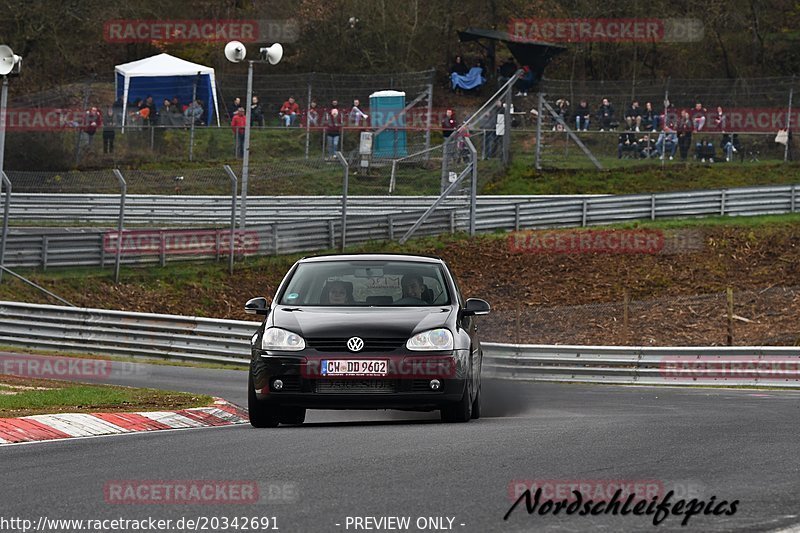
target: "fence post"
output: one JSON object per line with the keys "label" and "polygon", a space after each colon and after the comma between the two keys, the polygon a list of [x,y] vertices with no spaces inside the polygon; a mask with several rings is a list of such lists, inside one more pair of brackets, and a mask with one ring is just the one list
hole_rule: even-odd
{"label": "fence post", "polygon": [[725,215],[726,193],[726,189],[722,189],[721,191],[720,206],[720,215],[723,216]]}
{"label": "fence post", "polygon": [[515,214],[514,229],[515,231],[519,231],[520,227],[520,210],[521,208],[519,203],[518,203],[514,205],[515,209]]}
{"label": "fence post", "polygon": [[588,199],[584,198],[582,202],[582,212],[581,227],[586,227],[587,223],[588,207]]}
{"label": "fence post", "polygon": [[349,179],[349,165],[346,159],[343,155],[341,151],[337,151],[336,156],[344,168],[343,185],[341,216],[341,240],[340,249],[343,253],[345,247],[346,241],[347,206]]}
{"label": "fence post", "polygon": [[[791,126],[792,128],[791,120],[792,104],[793,96],[794,74],[792,77],[792,84],[790,88],[788,105],[786,127],[787,133],[791,133]],[[789,137],[786,143],[784,153],[784,162],[788,162],[791,141],[791,137]]]}
{"label": "fence post", "polygon": [[47,270],[48,247],[48,236],[43,234],[42,239],[42,265],[43,271]]}
{"label": "fence post", "polygon": [[159,231],[159,248],[160,264],[161,268],[166,266],[166,239],[164,231]]}
{"label": "fence post", "polygon": [[623,298],[623,345],[627,345],[629,338],[629,317],[630,295],[630,291],[627,287],[624,289]]}
{"label": "fence post", "polygon": [[791,213],[794,213],[796,210],[796,185],[792,185],[791,188],[790,210]]}
{"label": "fence post", "polygon": [[732,347],[733,343],[733,291],[732,287],[728,287],[726,292],[727,294],[727,345]]}
{"label": "fence post", "polygon": [[[433,100],[433,83],[428,84],[427,90],[428,94],[427,101],[427,122],[425,138],[425,150],[430,149],[431,133],[432,110]],[[426,161],[429,157],[426,151]]]}
{"label": "fence post", "polygon": [[328,224],[329,244],[329,248],[331,249],[335,248],[335,228],[334,221],[329,219]]}
{"label": "fence post", "polygon": [[311,102],[312,92],[312,88],[311,77],[313,76],[313,72],[309,77],[307,84],[307,101],[306,124],[305,153],[305,159],[308,160],[309,159],[310,137],[310,129],[309,114]]}
{"label": "fence post", "polygon": [[[444,142],[442,146],[443,153],[442,158],[442,167],[440,183],[440,195],[447,188],[449,180],[449,157],[452,150],[451,144],[455,142],[453,139],[455,132],[444,139]],[[393,171],[394,173],[394,166]]]}
{"label": "fence post", "polygon": [[468,138],[466,138],[466,144],[467,144],[471,154],[472,164],[472,176],[470,196],[470,215],[469,228],[470,236],[474,236],[476,231],[477,192],[478,170],[478,161],[477,150]]}
{"label": "fence post", "polygon": [[273,224],[273,252],[276,257],[279,253],[279,229],[277,224]]}
{"label": "fence post", "polygon": [[509,86],[506,91],[504,99],[503,124],[503,134],[502,159],[503,167],[507,169],[511,162],[510,146],[511,144],[511,121],[510,114],[512,90],[512,86]]}
{"label": "fence post", "polygon": [[224,169],[231,181],[231,225],[230,232],[229,255],[229,274],[233,275],[234,253],[234,246],[236,223],[236,211],[237,195],[238,181],[237,177],[232,169],[229,165],[224,165]]}
{"label": "fence post", "polygon": [[388,235],[389,241],[394,241],[394,232],[393,221],[393,217],[391,214],[387,215]]}
{"label": "fence post", "polygon": [[541,170],[541,155],[542,133],[543,105],[544,97],[543,93],[539,92],[537,98],[536,136],[535,167],[536,170]]}
{"label": "fence post", "polygon": [[656,218],[656,196],[655,194],[651,194],[651,220],[655,220]]}
{"label": "fence post", "polygon": [[119,283],[121,256],[123,235],[127,185],[123,176],[119,169],[113,169],[113,173],[117,178],[120,185],[121,194],[120,195],[120,205],[118,223],[117,245],[115,257],[115,264],[114,279],[115,283]]}
{"label": "fence post", "polygon": [[4,171],[0,170],[0,192],[5,188],[5,195],[3,213],[3,221],[2,232],[0,240],[0,282],[2,282],[2,277],[4,265],[4,257],[8,234],[8,230],[10,203],[12,187],[9,179]]}

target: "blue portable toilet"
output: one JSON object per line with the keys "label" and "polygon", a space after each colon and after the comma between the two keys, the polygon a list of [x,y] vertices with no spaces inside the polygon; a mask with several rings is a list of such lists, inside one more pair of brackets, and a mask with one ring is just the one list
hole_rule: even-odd
{"label": "blue portable toilet", "polygon": [[407,155],[407,142],[405,129],[393,129],[397,128],[405,128],[406,123],[405,116],[399,113],[405,108],[405,92],[390,90],[376,92],[370,95],[370,117],[373,130],[377,130],[385,125],[389,124],[387,128],[373,139],[373,157],[380,158],[390,158],[403,157]]}

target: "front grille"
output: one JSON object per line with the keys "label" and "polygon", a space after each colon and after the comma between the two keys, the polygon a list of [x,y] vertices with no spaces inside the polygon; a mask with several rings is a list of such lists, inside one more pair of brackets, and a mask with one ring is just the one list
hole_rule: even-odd
{"label": "front grille", "polygon": [[316,392],[322,394],[390,394],[396,392],[396,380],[367,380],[346,379],[342,380],[316,380]]}
{"label": "front grille", "polygon": [[[403,347],[408,339],[404,338],[363,338],[364,342],[364,348],[356,353],[373,352],[387,352],[399,349]],[[320,338],[306,339],[307,346],[321,352],[349,352],[346,345],[347,341],[350,337],[344,338]]]}

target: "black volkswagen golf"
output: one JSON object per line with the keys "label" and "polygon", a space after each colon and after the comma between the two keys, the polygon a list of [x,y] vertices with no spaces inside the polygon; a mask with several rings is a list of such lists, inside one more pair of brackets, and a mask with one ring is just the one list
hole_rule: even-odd
{"label": "black volkswagen golf", "polygon": [[271,304],[263,296],[247,301],[246,312],[266,315],[265,321],[253,337],[248,389],[250,423],[256,427],[274,427],[280,424],[303,424],[307,408],[328,409],[367,409],[440,410],[442,421],[463,423],[480,416],[482,350],[478,337],[475,315],[487,315],[491,307],[483,300],[463,297],[452,273],[442,259],[412,255],[367,254],[321,256],[299,260],[284,277]]}

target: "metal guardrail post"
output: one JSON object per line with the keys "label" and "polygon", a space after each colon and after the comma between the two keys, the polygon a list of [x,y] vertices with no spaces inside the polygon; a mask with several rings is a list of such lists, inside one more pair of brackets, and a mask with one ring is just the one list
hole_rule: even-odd
{"label": "metal guardrail post", "polygon": [[796,205],[797,187],[796,185],[792,185],[790,190],[791,190],[790,208],[790,212],[793,213],[796,211]]}
{"label": "metal guardrail post", "polygon": [[651,194],[651,220],[655,220],[656,218],[656,196],[655,194]]}
{"label": "metal guardrail post", "polygon": [[3,220],[2,233],[0,236],[0,281],[1,283],[5,257],[5,251],[8,235],[9,213],[12,188],[11,182],[5,173],[6,172],[0,170],[0,191],[5,190],[5,195],[3,213]]}
{"label": "metal guardrail post", "polygon": [[232,169],[229,165],[224,165],[224,169],[231,181],[231,224],[229,250],[229,274],[233,275],[234,253],[234,244],[236,225],[236,214],[237,192],[238,181],[236,176]]}
{"label": "metal guardrail post", "polygon": [[581,227],[586,227],[587,223],[588,207],[588,199],[583,199],[582,204],[582,210]]}
{"label": "metal guardrail post", "polygon": [[126,200],[127,184],[121,172],[117,169],[113,169],[113,173],[117,178],[119,182],[121,190],[118,224],[118,230],[117,245],[115,259],[114,282],[119,284],[121,258],[124,224],[125,206]]}
{"label": "metal guardrail post", "polygon": [[344,168],[343,183],[343,189],[341,205],[341,238],[340,251],[344,251],[346,240],[347,206],[349,179],[349,165],[346,159],[343,155],[341,151],[337,151],[335,155]]}
{"label": "metal guardrail post", "polygon": [[725,215],[726,193],[726,189],[722,189],[720,193],[720,215],[723,216]]}

